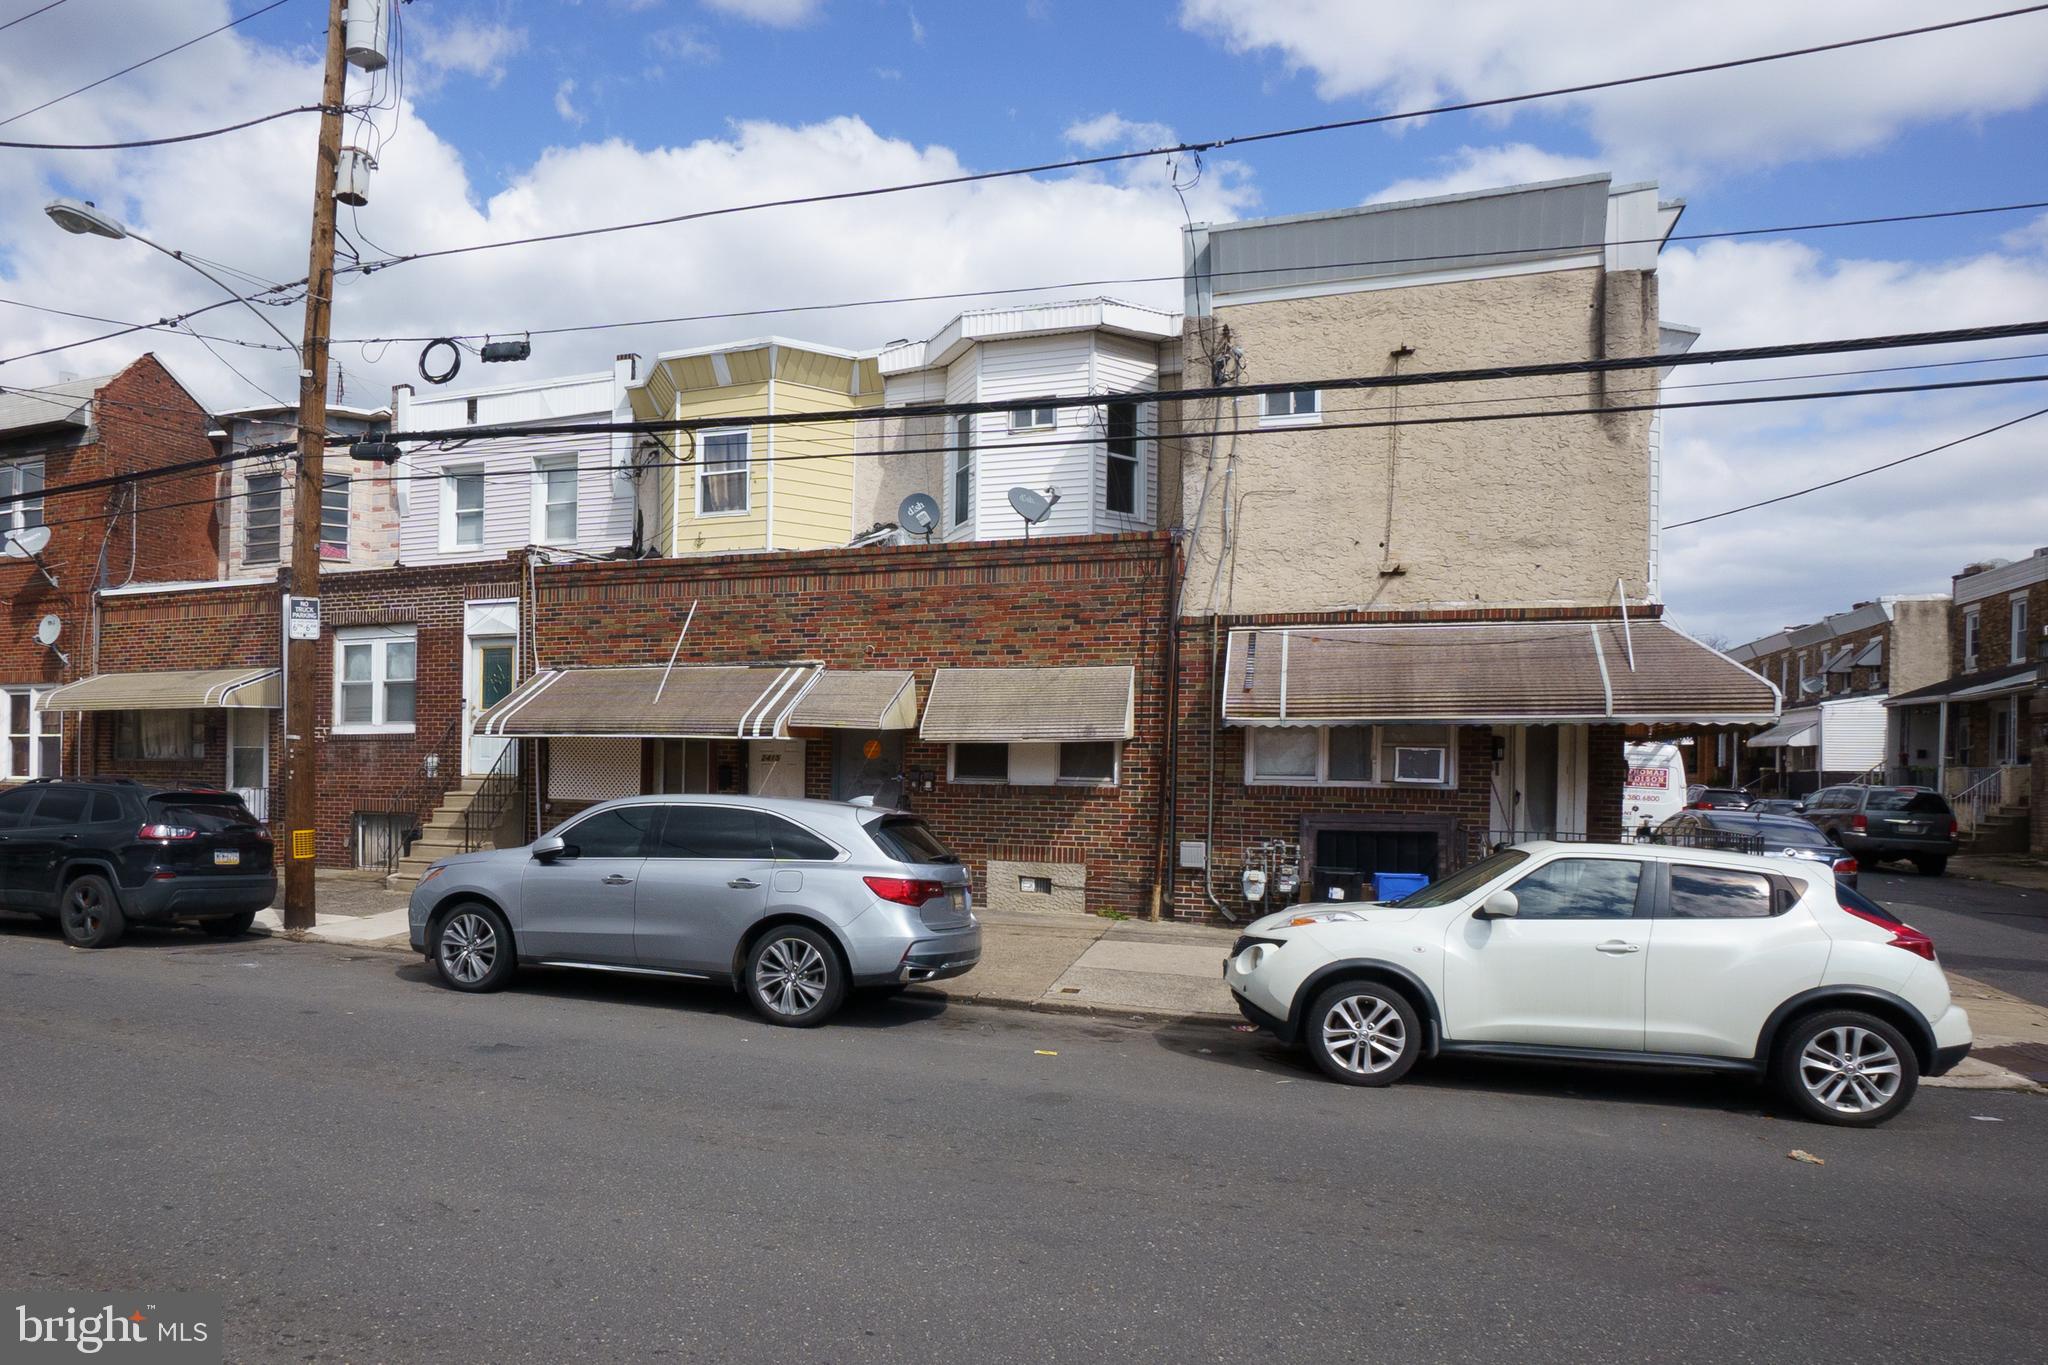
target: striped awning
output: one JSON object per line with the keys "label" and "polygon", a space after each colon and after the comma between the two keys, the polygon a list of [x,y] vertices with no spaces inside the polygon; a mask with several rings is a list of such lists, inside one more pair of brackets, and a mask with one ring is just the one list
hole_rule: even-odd
{"label": "striped awning", "polygon": [[920,734],[924,740],[943,743],[1062,742],[1129,740],[1134,734],[1134,669],[1129,666],[1074,666],[1070,667],[938,668],[925,708]]}
{"label": "striped awning", "polygon": [[1817,731],[1821,715],[1817,708],[1809,708],[1786,713],[1780,723],[1769,729],[1747,738],[1745,744],[1750,748],[1809,748],[1818,746]]}
{"label": "striped awning", "polygon": [[104,673],[50,691],[38,700],[38,709],[46,711],[74,711],[181,710],[219,708],[280,709],[283,701],[280,671],[276,669],[237,669]]}
{"label": "striped awning", "polygon": [[783,665],[660,665],[550,669],[535,674],[477,719],[478,735],[524,738],[604,737],[625,738],[785,738],[791,712],[823,671],[817,664]]}
{"label": "striped awning", "polygon": [[787,722],[792,727],[874,731],[914,729],[918,720],[914,674],[905,670],[827,670],[820,675],[792,709]]}
{"label": "striped awning", "polygon": [[1352,625],[1239,628],[1231,632],[1223,686],[1222,714],[1228,724],[1273,726],[1354,723],[1547,724],[1553,723],[1746,724],[1775,720],[1781,705],[1776,691],[1761,676],[1658,620],[1606,620],[1416,625]]}

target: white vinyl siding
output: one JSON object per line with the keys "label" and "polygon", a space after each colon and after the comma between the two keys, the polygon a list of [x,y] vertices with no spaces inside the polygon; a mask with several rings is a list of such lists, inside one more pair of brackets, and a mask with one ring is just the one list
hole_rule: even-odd
{"label": "white vinyl siding", "polygon": [[[1012,431],[1006,410],[977,418],[976,536],[981,539],[1020,538],[1025,524],[1008,503],[1009,489],[1022,486],[1041,492],[1056,486],[1063,495],[1046,519],[1032,528],[1032,536],[1087,534],[1092,530],[1091,495],[1099,480],[1098,408],[1058,408],[1054,426]],[[978,399],[995,403],[1057,394],[1084,394],[1090,391],[1092,347],[1091,333],[985,342],[978,346]]]}

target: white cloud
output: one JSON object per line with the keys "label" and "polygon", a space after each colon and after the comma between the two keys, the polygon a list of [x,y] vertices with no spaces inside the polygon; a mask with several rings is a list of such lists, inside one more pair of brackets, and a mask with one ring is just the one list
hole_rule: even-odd
{"label": "white cloud", "polygon": [[[1182,0],[1181,22],[1239,52],[1272,54],[1289,69],[1311,73],[1323,98],[1394,109],[1525,92],[1749,56],[1921,25],[1944,14],[1917,0],[1726,0],[1713,4],[1643,4],[1636,0],[1468,0],[1452,12],[1425,0]],[[2028,107],[2048,92],[2048,64],[2040,60],[2048,16],[2025,17],[1787,61],[1545,101],[1492,115],[1500,122],[1568,117],[1584,125],[1609,159],[1632,176],[1706,164],[1750,165],[1868,149],[1913,123],[1987,116]]]}
{"label": "white cloud", "polygon": [[1462,146],[1455,153],[1436,159],[1443,168],[1438,174],[1395,181],[1365,201],[1371,203],[1431,197],[1494,187],[1562,179],[1606,169],[1601,163],[1585,158],[1554,153],[1524,142],[1485,147]]}
{"label": "white cloud", "polygon": [[553,99],[555,111],[566,122],[579,127],[587,121],[587,115],[576,108],[572,99],[578,83],[572,78],[562,80],[557,86]]}
{"label": "white cloud", "polygon": [[907,8],[910,34],[913,44],[922,45],[926,42],[926,29],[915,10]]}
{"label": "white cloud", "polygon": [[691,27],[676,25],[653,31],[643,39],[645,48],[652,54],[670,60],[697,63],[708,63],[716,60],[719,54],[716,46]]}
{"label": "white cloud", "polygon": [[1113,111],[1089,119],[1076,121],[1066,128],[1063,135],[1066,139],[1090,151],[1147,149],[1173,143],[1175,139],[1172,128],[1160,122],[1132,121]]}
{"label": "white cloud", "polygon": [[706,7],[744,19],[775,27],[793,27],[809,22],[822,10],[824,0],[701,0]]}
{"label": "white cloud", "polygon": [[458,15],[442,23],[424,15],[408,18],[408,36],[418,43],[416,54],[421,89],[432,89],[447,73],[460,73],[475,77],[494,87],[503,81],[508,61],[526,48],[528,39],[524,28],[484,20],[471,15]]}

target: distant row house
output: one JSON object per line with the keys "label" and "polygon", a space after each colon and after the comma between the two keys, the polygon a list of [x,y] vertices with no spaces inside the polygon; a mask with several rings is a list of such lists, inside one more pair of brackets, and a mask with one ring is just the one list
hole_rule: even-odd
{"label": "distant row house", "polygon": [[[611,371],[462,392],[398,386],[387,419],[407,447],[393,469],[350,462],[332,440],[324,498],[318,859],[410,871],[479,839],[525,839],[604,799],[647,792],[744,792],[907,801],[964,855],[986,905],[1241,918],[1247,869],[1271,872],[1269,898],[1355,899],[1386,873],[1442,876],[1504,838],[1620,835],[1623,731],[1723,733],[1775,723],[1781,685],[1665,622],[1657,574],[1661,441],[1639,398],[1698,334],[1659,319],[1656,256],[1683,208],[1646,186],[1587,176],[1474,194],[1187,230],[1184,314],[1098,298],[966,311],[929,336],[855,352],[779,336],[616,359]],[[289,464],[231,465],[207,572],[86,573],[94,646],[39,671],[30,716],[107,718],[38,768],[224,782],[264,801],[279,753],[279,563],[289,544]],[[1559,379],[1395,387],[1405,373],[1575,359],[1640,358],[1643,368]],[[1845,656],[1849,690],[1896,681],[1898,637],[1874,626],[1809,661],[1820,677]],[[291,414],[222,414],[215,441],[267,444]],[[1406,418],[1495,409],[1502,398],[1551,418],[1447,424]],[[382,414],[342,409],[337,440]]]}

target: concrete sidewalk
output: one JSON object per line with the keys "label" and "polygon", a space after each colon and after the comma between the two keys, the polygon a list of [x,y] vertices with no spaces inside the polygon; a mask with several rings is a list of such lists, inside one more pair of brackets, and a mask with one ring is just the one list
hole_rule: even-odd
{"label": "concrete sidewalk", "polygon": [[2048,892],[2048,859],[2017,854],[2009,855],[1960,854],[1950,859],[1947,870],[1952,875],[1976,880],[1989,881],[2028,891]]}

